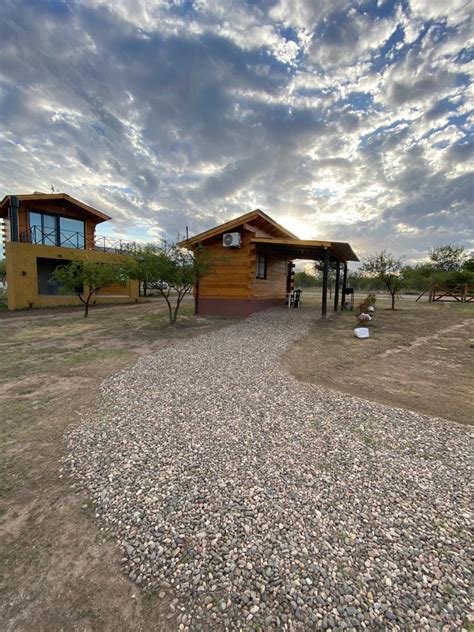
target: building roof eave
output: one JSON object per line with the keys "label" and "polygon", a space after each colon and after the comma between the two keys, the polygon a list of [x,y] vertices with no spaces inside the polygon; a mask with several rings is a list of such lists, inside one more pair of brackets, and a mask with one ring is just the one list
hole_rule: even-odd
{"label": "building roof eave", "polygon": [[271,247],[275,252],[279,251],[291,258],[320,260],[324,254],[324,250],[328,249],[332,251],[335,257],[340,260],[345,262],[350,261],[359,261],[350,244],[345,242],[334,242],[323,240],[309,240],[291,239],[269,238],[257,238],[251,238],[251,242],[264,247]]}
{"label": "building roof eave", "polygon": [[100,222],[111,220],[112,218],[106,214],[80,201],[65,193],[45,193],[35,192],[32,194],[6,195],[0,203],[0,216],[6,216],[1,212],[8,208],[10,197],[17,197],[19,201],[44,201],[49,200],[54,201],[58,201],[62,200],[67,202],[86,211],[99,220],[97,223],[102,223]]}

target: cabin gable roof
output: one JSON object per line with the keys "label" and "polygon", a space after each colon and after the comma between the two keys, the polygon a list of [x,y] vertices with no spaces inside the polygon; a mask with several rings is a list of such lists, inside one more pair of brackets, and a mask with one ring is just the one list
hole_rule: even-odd
{"label": "cabin gable roof", "polygon": [[260,209],[255,210],[203,232],[188,239],[180,241],[178,245],[181,247],[191,247],[215,237],[223,233],[229,232],[242,226],[247,225],[256,229],[261,230],[274,237],[287,238],[296,238],[296,236],[276,222]]}
{"label": "cabin gable roof", "polygon": [[291,259],[304,259],[321,260],[324,256],[324,252],[327,248],[337,260],[346,261],[358,261],[357,256],[352,249],[349,243],[324,240],[302,240],[276,222],[260,209],[253,211],[187,239],[180,241],[177,246],[192,249],[200,244],[215,238],[224,233],[231,232],[236,229],[242,228],[253,233],[250,241],[262,249],[273,252]]}

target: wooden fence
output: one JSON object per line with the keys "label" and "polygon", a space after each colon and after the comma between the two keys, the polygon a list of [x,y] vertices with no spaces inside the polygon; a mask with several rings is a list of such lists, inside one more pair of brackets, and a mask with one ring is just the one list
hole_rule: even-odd
{"label": "wooden fence", "polygon": [[470,302],[474,302],[474,285],[466,283],[454,284],[446,284],[432,283],[417,297],[416,301],[419,301],[428,291],[428,296],[429,302],[458,302],[463,303]]}

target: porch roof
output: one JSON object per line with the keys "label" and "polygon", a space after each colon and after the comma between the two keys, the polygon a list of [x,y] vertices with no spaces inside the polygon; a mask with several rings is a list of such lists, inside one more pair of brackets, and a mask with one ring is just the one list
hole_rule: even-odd
{"label": "porch roof", "polygon": [[349,243],[318,240],[305,240],[285,238],[278,238],[256,237],[251,239],[251,242],[256,244],[263,250],[284,256],[289,259],[301,259],[320,260],[324,259],[324,253],[328,249],[333,259],[345,262],[350,261],[360,261],[352,249]]}

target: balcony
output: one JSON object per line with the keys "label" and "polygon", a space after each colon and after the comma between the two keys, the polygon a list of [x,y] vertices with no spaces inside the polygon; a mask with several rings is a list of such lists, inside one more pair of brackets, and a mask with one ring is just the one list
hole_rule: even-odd
{"label": "balcony", "polygon": [[38,245],[55,246],[67,248],[91,250],[105,252],[113,254],[133,254],[136,250],[137,246],[135,242],[126,241],[121,239],[117,240],[103,236],[95,236],[91,238],[86,237],[83,232],[76,232],[64,230],[60,231],[53,229],[42,229],[38,226],[34,226],[29,229],[20,233],[20,242]]}

